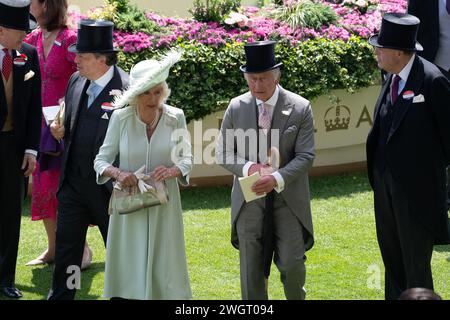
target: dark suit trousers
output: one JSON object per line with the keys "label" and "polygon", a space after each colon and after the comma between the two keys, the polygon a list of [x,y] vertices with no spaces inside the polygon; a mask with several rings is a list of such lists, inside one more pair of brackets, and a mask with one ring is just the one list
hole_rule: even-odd
{"label": "dark suit trousers", "polygon": [[448,167],[447,168],[447,209],[450,210],[450,166]]}
{"label": "dark suit trousers", "polygon": [[21,216],[22,205],[24,190],[24,178],[21,166],[23,158],[19,158],[13,133],[9,132],[8,133],[0,132],[0,227],[0,286],[13,286],[15,279],[15,272],[19,241]]}
{"label": "dark suit trousers", "polygon": [[389,168],[387,168],[381,174],[375,170],[374,175],[374,193],[376,226],[378,241],[385,268],[385,299],[390,300],[397,299],[403,291],[409,288],[419,287],[433,289],[433,284],[431,268],[431,261],[433,249],[433,239],[430,233],[413,216],[408,198],[403,190],[395,180]]}
{"label": "dark suit trousers", "polygon": [[102,235],[105,245],[107,236],[109,219],[108,210],[110,195],[104,186],[97,185],[93,176],[86,179],[80,177],[73,174],[66,174],[66,178],[58,193],[58,214],[56,238],[55,267],[53,277],[52,289],[50,293],[49,299],[54,300],[67,300],[75,298],[76,289],[73,284],[73,266],[81,266],[86,235],[90,223],[98,226]]}

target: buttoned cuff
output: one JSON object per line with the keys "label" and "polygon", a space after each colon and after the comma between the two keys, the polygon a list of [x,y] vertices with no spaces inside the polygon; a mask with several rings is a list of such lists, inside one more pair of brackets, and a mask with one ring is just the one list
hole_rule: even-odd
{"label": "buttoned cuff", "polygon": [[256,164],[253,162],[249,161],[244,165],[243,170],[242,174],[244,176],[242,177],[246,177],[248,176],[248,172],[250,168],[253,164]]}
{"label": "buttoned cuff", "polygon": [[285,186],[284,180],[280,173],[277,171],[271,174],[275,178],[277,182],[277,186],[273,189],[278,193],[279,193],[283,191]]}
{"label": "buttoned cuff", "polygon": [[25,154],[30,154],[35,156],[36,158],[38,153],[38,152],[34,150],[30,149],[26,149],[25,152]]}

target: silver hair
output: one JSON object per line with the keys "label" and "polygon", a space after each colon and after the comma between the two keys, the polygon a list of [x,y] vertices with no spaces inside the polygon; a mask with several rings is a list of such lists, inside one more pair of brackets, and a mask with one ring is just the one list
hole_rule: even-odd
{"label": "silver hair", "polygon": [[[168,86],[167,82],[165,81],[163,82],[158,84],[147,90],[151,90],[151,89],[160,85],[162,85],[163,92],[161,98],[160,103],[159,101],[159,106],[161,106],[164,104],[165,104],[171,93],[171,89]],[[130,107],[131,106],[137,106],[137,99],[139,95],[135,97],[129,102]],[[141,92],[140,96],[142,94]]]}
{"label": "silver hair", "polygon": [[[281,75],[281,71],[280,68],[276,68],[271,70],[270,70],[275,80],[280,80]],[[247,81],[248,75],[248,73],[244,73],[244,76]]]}

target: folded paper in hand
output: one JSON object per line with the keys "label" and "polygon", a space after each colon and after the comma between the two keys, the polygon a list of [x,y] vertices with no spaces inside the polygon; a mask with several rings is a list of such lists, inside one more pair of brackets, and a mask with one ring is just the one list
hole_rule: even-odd
{"label": "folded paper in hand", "polygon": [[60,106],[58,105],[54,106],[50,106],[44,107],[42,109],[45,120],[47,125],[49,125],[59,116]]}
{"label": "folded paper in hand", "polygon": [[251,189],[254,183],[255,183],[259,180],[261,176],[259,172],[256,172],[250,176],[238,178],[246,203],[254,200],[263,197],[267,194],[265,193],[261,195],[256,195]]}
{"label": "folded paper in hand", "polygon": [[145,165],[134,173],[138,180],[138,186],[133,188],[122,188],[119,182],[114,183],[114,186],[110,202],[109,210],[109,214],[116,212],[120,214],[127,214],[146,208],[163,204],[168,202],[168,192],[164,181],[156,181],[149,175],[143,173],[146,167]]}
{"label": "folded paper in hand", "polygon": [[267,167],[262,167],[259,172],[256,172],[250,176],[242,177],[238,178],[238,180],[246,202],[249,202],[262,197],[266,196],[266,193],[260,195],[256,195],[251,189],[254,183],[255,183],[259,180],[261,176],[269,175],[278,170],[280,162],[280,157],[279,150],[273,146],[270,150],[268,157]]}

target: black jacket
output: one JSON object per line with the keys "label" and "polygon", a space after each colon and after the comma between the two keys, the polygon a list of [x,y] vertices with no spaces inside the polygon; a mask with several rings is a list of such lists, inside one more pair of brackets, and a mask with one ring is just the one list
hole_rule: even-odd
{"label": "black jacket", "polygon": [[[37,52],[34,46],[22,42],[20,53],[27,56],[24,66],[13,64],[13,122],[18,154],[19,157],[23,157],[25,149],[29,149],[39,151],[40,135],[42,116],[41,91],[41,84],[40,69]],[[2,80],[0,78],[0,131],[3,127],[8,114],[6,101],[5,90]],[[19,56],[17,50],[12,50],[12,58],[13,60]],[[25,81],[25,75],[30,74],[30,71],[34,72],[34,76]]]}
{"label": "black jacket", "polygon": [[[83,101],[82,97],[85,92],[89,82],[87,78],[80,76],[78,71],[71,76],[66,90],[65,101],[65,118],[64,122],[65,132],[64,136],[65,150],[62,161],[61,172],[59,186],[61,187],[65,178],[65,172],[71,147],[72,138],[75,134],[76,126],[80,111],[80,105]],[[92,105],[101,105],[106,102],[112,102],[114,96],[110,94],[111,90],[123,90],[128,84],[128,74],[118,67],[114,65],[114,73],[113,77],[103,90],[100,93],[95,100]],[[109,123],[109,120],[104,119],[98,124],[95,141],[93,146],[94,150],[90,150],[92,154],[97,155],[99,150],[103,143]],[[104,185],[111,191],[112,189],[111,183]],[[91,170],[94,172],[93,161],[91,165]]]}
{"label": "black jacket", "polygon": [[432,62],[434,61],[439,47],[439,9],[438,0],[409,0],[408,5],[408,13],[412,14],[420,19],[420,23],[417,38],[418,42],[422,45],[424,49],[422,52],[418,52],[419,55]]}
{"label": "black jacket", "polygon": [[[415,218],[428,228],[435,238],[436,244],[443,243],[450,243],[447,225],[446,192],[446,168],[450,163],[450,82],[435,65],[420,57],[416,56],[410,73],[404,88],[395,105],[397,109],[385,148],[384,157],[393,175],[407,195]],[[375,107],[374,124],[368,136],[366,148],[367,154],[368,176],[373,189],[373,181],[375,154],[378,143],[380,120],[380,106],[390,90],[392,75],[383,87]],[[403,98],[404,91],[412,91],[416,97],[422,95],[425,101],[413,103],[414,98]]]}

